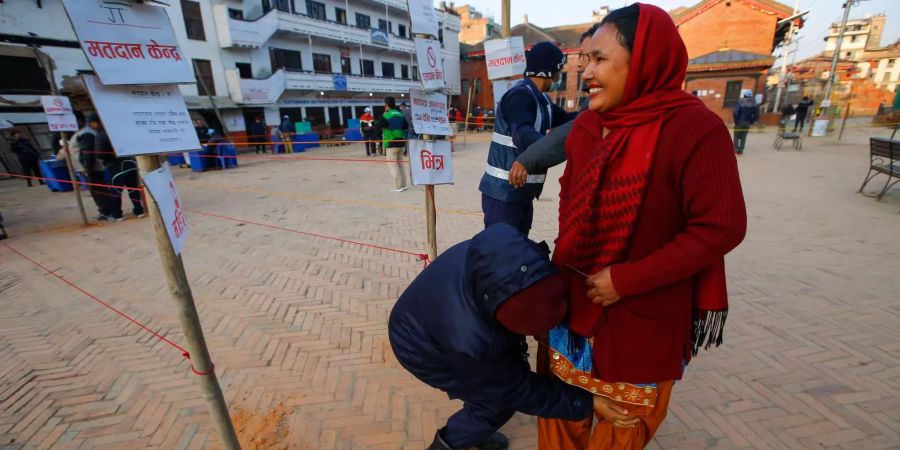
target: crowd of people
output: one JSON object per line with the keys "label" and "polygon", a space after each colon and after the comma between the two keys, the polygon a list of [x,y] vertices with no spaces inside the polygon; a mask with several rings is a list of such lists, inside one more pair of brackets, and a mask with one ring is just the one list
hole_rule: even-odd
{"label": "crowd of people", "polygon": [[[517,411],[538,416],[538,448],[542,450],[641,449],[648,444],[666,416],[675,382],[685,376],[686,366],[700,349],[721,344],[728,310],[724,256],[742,241],[746,230],[746,212],[737,167],[736,148],[725,123],[698,98],[682,90],[688,63],[686,48],[670,16],[658,7],[638,3],[613,11],[582,37],[580,61],[587,101],[575,115],[553,107],[545,94],[554,87],[565,61],[562,53],[552,42],[537,43],[527,52],[525,76],[500,99],[485,172],[480,183],[485,230],[445,251],[414,280],[396,302],[389,320],[389,340],[400,364],[421,381],[464,403],[436,434],[428,450],[466,449],[506,449],[509,441],[498,431]],[[547,168],[568,161],[560,182],[558,232],[552,256],[548,245],[528,239],[536,200],[541,194]],[[538,340],[537,371],[530,370],[525,339],[529,334]],[[741,111],[736,119],[755,121],[752,111]]]}

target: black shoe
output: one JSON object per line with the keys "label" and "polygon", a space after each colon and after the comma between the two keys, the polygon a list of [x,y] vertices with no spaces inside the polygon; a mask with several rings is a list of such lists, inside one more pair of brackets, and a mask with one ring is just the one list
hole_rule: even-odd
{"label": "black shoe", "polygon": [[46,185],[44,184],[46,183],[41,180],[39,180],[39,184],[42,185]]}
{"label": "black shoe", "polygon": [[27,186],[29,187],[33,187],[33,185],[31,181],[30,180],[27,182]]}
{"label": "black shoe", "polygon": [[435,435],[434,440],[425,450],[453,450],[443,439],[441,433],[446,428],[441,428],[443,429],[438,430]]}
{"label": "black shoe", "polygon": [[507,437],[503,434],[499,432],[496,432],[480,444],[476,446],[477,449],[482,450],[507,450],[509,446],[509,442]]}

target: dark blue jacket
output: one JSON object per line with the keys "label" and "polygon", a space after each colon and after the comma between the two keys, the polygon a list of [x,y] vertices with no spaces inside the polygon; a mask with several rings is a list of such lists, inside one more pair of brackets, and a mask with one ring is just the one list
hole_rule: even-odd
{"label": "dark blue jacket", "polygon": [[546,247],[529,240],[509,224],[495,224],[479,233],[471,240],[455,245],[442,254],[417,277],[396,302],[389,320],[389,337],[393,350],[401,365],[422,381],[446,392],[451,398],[484,403],[544,417],[579,420],[589,416],[592,411],[592,396],[585,391],[567,385],[556,379],[542,378],[531,371],[525,356],[527,349],[523,336],[510,332],[495,319],[496,309],[513,294],[556,272],[549,260]]}
{"label": "dark blue jacket", "polygon": [[736,106],[733,112],[733,116],[734,124],[740,126],[748,127],[757,121],[759,117],[759,107],[756,105],[754,100],[750,98],[742,98]]}
{"label": "dark blue jacket", "polygon": [[[524,78],[517,83],[504,94],[497,106],[494,128],[494,137],[489,150],[486,171],[482,178],[479,188],[482,193],[497,200],[513,203],[530,203],[541,194],[543,182],[530,182],[520,189],[516,189],[508,184],[508,172],[516,158],[532,144],[542,138],[550,128],[564,124],[575,116],[552,104],[530,79]],[[538,177],[547,174],[545,169],[529,175]],[[504,171],[506,178],[501,177]]]}

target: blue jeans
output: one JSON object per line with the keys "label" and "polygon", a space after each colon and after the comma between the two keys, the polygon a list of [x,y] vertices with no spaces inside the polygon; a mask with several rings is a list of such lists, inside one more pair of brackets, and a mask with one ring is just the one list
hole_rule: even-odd
{"label": "blue jeans", "polygon": [[498,223],[506,223],[511,225],[516,228],[526,236],[529,234],[533,221],[533,203],[515,203],[505,202],[486,195],[482,194],[482,207],[484,215],[484,223],[486,228],[491,225]]}

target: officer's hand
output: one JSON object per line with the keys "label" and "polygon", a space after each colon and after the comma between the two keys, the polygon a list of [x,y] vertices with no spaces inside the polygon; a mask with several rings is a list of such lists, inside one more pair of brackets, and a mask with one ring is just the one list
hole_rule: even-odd
{"label": "officer's hand", "polygon": [[517,189],[522,188],[526,183],[528,174],[526,168],[519,161],[515,161],[512,166],[509,172],[509,184],[510,184]]}
{"label": "officer's hand", "polygon": [[601,418],[611,422],[614,426],[623,427],[632,427],[639,422],[639,418],[629,416],[629,411],[611,400],[601,396],[594,396],[593,401],[595,414]]}

